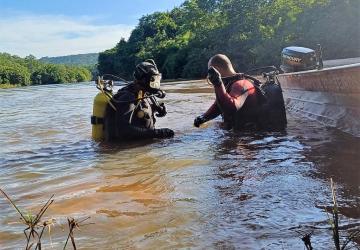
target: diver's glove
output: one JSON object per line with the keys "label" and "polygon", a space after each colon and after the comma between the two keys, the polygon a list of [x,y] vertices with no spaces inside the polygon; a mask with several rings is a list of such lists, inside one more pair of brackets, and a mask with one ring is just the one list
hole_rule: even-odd
{"label": "diver's glove", "polygon": [[160,90],[158,90],[157,93],[154,94],[156,97],[161,99],[165,98],[166,94],[164,91]]}
{"label": "diver's glove", "polygon": [[155,114],[157,118],[158,117],[162,117],[166,116],[167,112],[166,107],[164,103],[160,103],[157,107],[156,109],[157,113]]}
{"label": "diver's glove", "polygon": [[195,127],[199,127],[199,126],[207,121],[203,115],[196,117],[194,121],[194,125]]}
{"label": "diver's glove", "polygon": [[174,136],[174,131],[170,129],[166,128],[162,128],[160,129],[155,129],[155,137],[158,138],[169,138]]}
{"label": "diver's glove", "polygon": [[218,70],[217,70],[213,67],[211,66],[208,71],[208,75],[207,77],[211,84],[216,87],[221,86],[223,83],[221,77],[221,75]]}

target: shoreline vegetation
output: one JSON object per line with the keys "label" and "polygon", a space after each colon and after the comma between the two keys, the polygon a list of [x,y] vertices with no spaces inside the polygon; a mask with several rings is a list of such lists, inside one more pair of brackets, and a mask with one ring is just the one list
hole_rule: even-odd
{"label": "shoreline vegetation", "polygon": [[207,63],[210,57],[219,52],[228,55],[238,71],[243,72],[253,68],[271,65],[279,66],[281,50],[285,47],[294,45],[312,48],[316,48],[317,44],[322,44],[324,60],[356,57],[360,57],[360,34],[356,28],[360,21],[358,13],[360,8],[360,0],[305,0],[301,1],[295,0],[256,0],[187,0],[180,6],[165,12],[156,12],[142,17],[127,40],[121,39],[116,46],[99,54],[98,67],[99,75],[112,74],[130,80],[135,65],[139,62],[149,58],[154,59],[163,75],[164,79],[174,79],[183,78],[188,79],[205,78],[207,71]]}
{"label": "shoreline vegetation", "polygon": [[22,86],[20,84],[16,84],[4,83],[5,84],[0,84],[0,89],[8,89],[20,87]]}
{"label": "shoreline vegetation", "polygon": [[55,84],[59,83],[82,82],[89,81],[93,78],[92,73],[87,67],[81,66],[45,63],[41,62],[33,56],[31,55],[24,58],[6,53],[0,53],[0,89],[32,85]]}
{"label": "shoreline vegetation", "polygon": [[[322,44],[324,60],[356,57],[360,57],[360,34],[356,31],[359,21],[360,0],[346,0],[342,1],[334,0],[306,0],[302,1],[292,0],[255,1],[251,0],[187,0],[181,5],[167,12],[157,12],[141,17],[137,25],[132,32],[128,40],[121,39],[115,47],[102,52],[98,56],[98,64],[88,66],[74,65],[75,56],[85,56],[83,60],[91,55],[77,55],[54,58],[45,58],[37,60],[33,55],[22,58],[5,53],[0,53],[0,88],[5,88],[41,84],[50,84],[89,81],[98,75],[111,74],[127,79],[132,79],[133,68],[139,62],[152,57],[156,62],[165,79],[201,79],[206,76],[208,59],[215,54],[220,53],[228,55],[232,60],[237,70],[243,72],[256,67],[272,65],[279,65],[281,50],[285,47],[293,45],[315,48],[317,44]],[[68,64],[56,64],[42,62],[50,59],[57,62],[68,62]]]}

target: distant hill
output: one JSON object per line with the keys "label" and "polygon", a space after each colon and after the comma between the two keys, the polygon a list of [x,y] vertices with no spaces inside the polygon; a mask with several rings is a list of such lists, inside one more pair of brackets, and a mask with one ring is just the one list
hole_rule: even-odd
{"label": "distant hill", "polygon": [[86,54],[83,54],[73,55],[54,57],[42,57],[39,61],[47,63],[57,64],[76,65],[94,65],[98,63],[98,58],[99,54],[97,53],[90,53]]}

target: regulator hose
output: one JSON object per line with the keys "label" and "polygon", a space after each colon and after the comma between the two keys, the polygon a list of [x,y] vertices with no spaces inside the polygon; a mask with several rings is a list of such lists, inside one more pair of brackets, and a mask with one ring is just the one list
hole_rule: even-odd
{"label": "regulator hose", "polygon": [[114,85],[112,80],[104,80],[102,79],[106,76],[110,76],[114,78],[118,79],[124,82],[124,86],[131,84],[132,83],[124,79],[119,76],[111,74],[105,74],[103,75],[98,77],[97,81],[95,81],[96,83],[96,87],[109,98],[109,103],[113,108],[116,112],[116,109],[111,102],[116,103],[130,103],[139,101],[145,99],[149,99],[153,98],[155,100],[154,98],[156,97],[161,99],[165,97],[166,93],[162,90],[158,90],[157,93],[156,93],[149,95],[145,95],[144,97],[133,99],[135,100],[122,101],[118,101],[113,99],[113,95],[112,94]]}

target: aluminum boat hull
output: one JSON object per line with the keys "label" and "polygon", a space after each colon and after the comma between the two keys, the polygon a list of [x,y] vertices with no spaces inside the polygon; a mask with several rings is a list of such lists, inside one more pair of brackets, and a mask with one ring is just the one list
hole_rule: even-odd
{"label": "aluminum boat hull", "polygon": [[360,137],[360,63],[353,64],[322,69],[323,70],[313,70],[298,72],[281,74],[277,76],[283,90],[285,101],[288,111],[299,114],[306,117],[320,122],[327,126],[335,127],[347,133]]}

